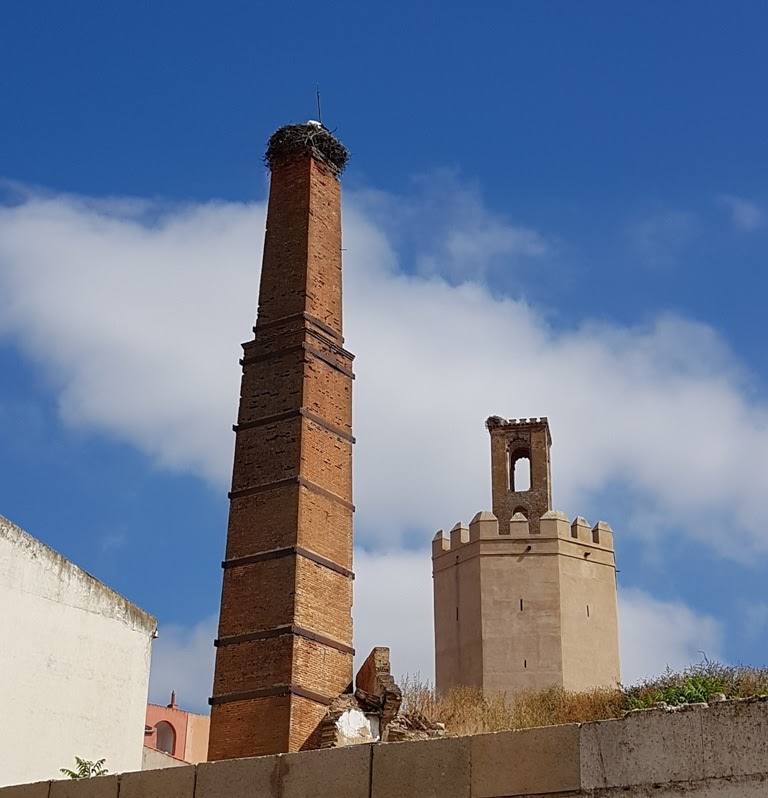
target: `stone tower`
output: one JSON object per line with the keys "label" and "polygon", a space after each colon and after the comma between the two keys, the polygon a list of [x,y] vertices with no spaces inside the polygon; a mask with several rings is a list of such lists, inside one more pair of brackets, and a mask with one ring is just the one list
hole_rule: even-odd
{"label": "stone tower", "polygon": [[[494,513],[480,511],[467,526],[456,524],[447,536],[440,530],[434,537],[432,550],[435,636],[436,684],[440,693],[457,686],[479,687],[487,694],[535,690],[557,685],[573,691],[615,685],[620,681],[615,557],[612,530],[602,521],[592,527],[580,516],[570,523],[565,515],[551,509],[550,458],[551,440],[547,418],[510,420],[492,417],[486,423],[490,433]],[[523,491],[515,483],[516,467],[523,457],[530,460],[530,489]]]}
{"label": "stone tower", "polygon": [[266,157],[271,177],[255,339],[243,345],[242,374],[225,560],[213,690],[209,752],[211,760],[295,751],[304,747],[332,699],[349,689],[352,678],[352,433],[352,355],[343,348],[340,195],[339,174],[346,163],[347,151],[325,128],[313,122],[281,128],[271,137]]}

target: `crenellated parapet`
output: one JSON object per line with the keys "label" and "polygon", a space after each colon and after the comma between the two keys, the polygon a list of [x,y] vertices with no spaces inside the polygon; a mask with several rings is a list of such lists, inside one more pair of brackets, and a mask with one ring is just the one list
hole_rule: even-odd
{"label": "crenellated parapet", "polygon": [[433,559],[450,552],[456,552],[466,546],[482,541],[520,541],[543,542],[549,540],[556,539],[610,552],[614,551],[613,531],[607,522],[599,521],[592,526],[583,516],[576,516],[571,522],[564,512],[550,510],[540,518],[538,533],[532,531],[528,519],[520,512],[514,514],[507,525],[500,524],[495,515],[488,511],[477,512],[468,526],[458,521],[447,534],[442,530],[437,531],[432,540],[432,555]]}
{"label": "crenellated parapet", "polygon": [[536,426],[543,426],[547,428],[547,435],[551,446],[551,437],[549,431],[548,417],[547,416],[524,418],[526,417],[507,419],[497,415],[492,415],[487,418],[485,424],[486,428],[491,432],[495,430],[510,430],[529,428]]}

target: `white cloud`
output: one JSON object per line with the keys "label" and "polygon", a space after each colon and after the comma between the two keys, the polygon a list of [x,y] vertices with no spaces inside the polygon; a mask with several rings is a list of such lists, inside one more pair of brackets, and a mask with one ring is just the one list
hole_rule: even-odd
{"label": "white cloud", "polygon": [[[655,518],[730,555],[748,557],[768,549],[768,533],[762,521],[762,497],[768,490],[768,472],[762,467],[768,443],[768,412],[736,365],[738,361],[711,327],[668,315],[636,328],[587,322],[561,333],[542,313],[520,301],[493,295],[480,283],[451,284],[436,274],[405,275],[395,231],[377,221],[368,196],[349,194],[345,207],[347,345],[358,354],[355,402],[357,522],[361,541],[369,547],[397,548],[407,536],[427,542],[436,527],[449,525],[489,505],[488,441],[482,422],[488,414],[551,417],[556,504],[573,515],[584,511],[592,496],[609,485],[623,487],[631,497],[626,517],[651,507]],[[63,419],[119,437],[143,450],[161,466],[199,473],[222,491],[229,480],[238,375],[238,342],[249,337],[255,311],[264,214],[263,204],[215,203],[170,208],[145,202],[100,201],[33,194],[16,206],[0,209],[0,331],[36,360],[55,383]],[[457,214],[452,225],[455,236],[468,236],[483,223],[477,206],[466,229]],[[623,519],[611,518],[620,537]]]}
{"label": "white cloud", "polygon": [[[491,295],[483,285],[460,280],[485,273],[490,259],[506,254],[544,258],[548,246],[533,232],[509,226],[476,203],[463,226],[461,212],[451,216],[451,236],[432,235],[430,247],[410,248],[399,240],[395,222],[383,224],[368,195],[349,195],[345,208],[347,341],[357,354],[355,395],[356,473],[359,543],[356,567],[356,644],[361,658],[376,644],[392,645],[395,671],[432,675],[431,585],[428,552],[402,549],[404,539],[427,543],[434,531],[489,505],[488,450],[482,423],[487,415],[549,415],[553,427],[556,504],[575,515],[606,485],[622,486],[635,502],[625,510],[625,522],[651,515],[656,526],[670,525],[731,555],[736,537],[745,557],[768,549],[761,499],[768,487],[763,461],[768,442],[768,412],[717,333],[706,325],[667,315],[637,329],[587,322],[561,333],[542,313],[520,301]],[[199,474],[221,491],[228,483],[238,377],[239,341],[249,338],[256,304],[264,209],[263,204],[213,203],[175,207],[116,198],[106,201],[31,192],[15,206],[0,209],[0,332],[40,365],[55,386],[63,419],[125,440],[149,455],[159,466]],[[624,678],[629,679],[721,652],[720,624],[676,602],[660,602],[636,590],[622,594]],[[164,703],[175,688],[183,704],[203,711],[210,690],[215,620],[209,619],[192,628],[164,627],[154,649],[152,699]],[[413,275],[403,274],[403,250],[411,252]],[[633,533],[612,518],[619,535]]]}
{"label": "white cloud", "polygon": [[399,678],[406,674],[432,680],[434,673],[431,555],[428,550],[411,551],[400,550],[377,554],[357,550],[355,559],[354,627],[355,633],[356,665],[360,666],[374,646],[390,646],[393,671]]}
{"label": "white cloud", "polygon": [[186,710],[208,713],[207,701],[212,689],[215,650],[213,644],[216,632],[216,617],[210,617],[191,627],[177,625],[159,626],[159,637],[153,643],[149,698],[151,702],[163,705],[169,703],[171,692],[175,691],[178,704]]}
{"label": "white cloud", "polygon": [[729,194],[724,194],[719,196],[719,200],[726,208],[729,211],[732,224],[738,229],[747,232],[753,231],[761,227],[765,221],[765,215],[763,211],[759,206],[752,202],[743,198]]}
{"label": "white cloud", "polygon": [[723,632],[721,623],[710,616],[698,613],[681,602],[657,600],[641,590],[624,588],[620,593],[620,628],[623,683],[627,684],[663,672],[666,668],[679,669],[707,658],[714,660],[721,659]]}
{"label": "white cloud", "polygon": [[229,431],[237,395],[238,341],[247,338],[255,305],[262,234],[263,207],[212,203],[202,206],[175,207],[171,213],[155,208],[156,219],[136,214],[136,204],[40,196],[0,212],[0,310],[0,331],[12,335],[26,352],[40,363],[57,386],[62,416],[70,423],[93,426],[138,446],[163,466],[189,470],[221,483],[230,465],[231,435]]}
{"label": "white cloud", "polygon": [[511,268],[522,274],[529,265],[542,266],[544,256],[551,253],[552,245],[541,233],[528,227],[514,224],[488,207],[477,187],[460,181],[455,173],[443,170],[414,180],[408,196],[393,196],[377,191],[358,191],[354,196],[354,208],[386,235],[399,251],[406,249],[411,251],[411,271],[424,277],[439,276],[453,285],[470,279],[481,280],[501,268],[508,274]]}

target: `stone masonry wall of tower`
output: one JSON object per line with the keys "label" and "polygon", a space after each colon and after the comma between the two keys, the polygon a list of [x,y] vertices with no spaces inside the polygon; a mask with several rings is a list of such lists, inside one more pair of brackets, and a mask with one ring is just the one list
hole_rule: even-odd
{"label": "stone masonry wall of tower", "polygon": [[295,138],[272,154],[272,170],[255,339],[243,345],[242,378],[235,450],[212,704],[209,759],[214,760],[295,751],[305,747],[332,699],[350,688],[353,658],[352,639],[352,355],[343,348],[340,195],[338,167],[313,145],[312,138],[321,134],[332,146],[341,147],[327,132],[309,124],[279,130],[308,136],[306,145],[296,145]]}
{"label": "stone masonry wall of tower", "polygon": [[[551,440],[547,418],[505,420],[494,416],[485,423],[490,433],[494,512],[478,512],[468,526],[458,522],[446,536],[441,529],[434,537],[432,554],[434,603],[436,687],[442,693],[456,686],[480,687],[486,694],[536,690],[558,685],[572,691],[614,685],[620,681],[615,558],[612,529],[603,521],[592,526],[581,516],[570,522],[564,514],[551,509],[550,450]],[[519,456],[530,457],[531,482],[529,491],[516,490],[510,472]]]}

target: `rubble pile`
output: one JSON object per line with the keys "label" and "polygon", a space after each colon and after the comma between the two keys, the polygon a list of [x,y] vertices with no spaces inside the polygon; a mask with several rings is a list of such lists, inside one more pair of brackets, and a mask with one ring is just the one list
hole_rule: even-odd
{"label": "rubble pile", "polygon": [[402,693],[390,671],[390,653],[388,647],[375,647],[356,675],[354,692],[342,694],[332,702],[324,719],[318,727],[312,747],[328,748],[380,741],[420,740],[445,736],[444,724],[432,723],[419,713],[407,713],[401,710]]}

